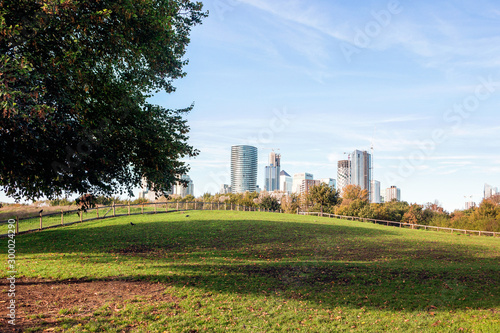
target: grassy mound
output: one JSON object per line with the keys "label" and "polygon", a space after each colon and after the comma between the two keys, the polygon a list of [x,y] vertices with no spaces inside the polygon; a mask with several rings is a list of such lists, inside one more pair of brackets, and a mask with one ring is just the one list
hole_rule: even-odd
{"label": "grassy mound", "polygon": [[[201,211],[113,218],[18,236],[16,242],[19,288],[27,293],[20,310],[31,314],[19,322],[23,329],[34,331],[53,327],[70,332],[90,331],[179,332],[288,332],[341,332],[345,331],[374,332],[400,331],[439,332],[473,331],[494,332],[500,327],[500,239],[396,228],[324,218],[255,212]],[[93,297],[94,307],[84,306],[74,298],[69,308],[61,296],[49,310],[36,302],[36,289],[48,299],[58,296],[53,290],[62,284],[79,294],[82,300],[96,294],[95,288],[88,287],[93,281],[109,291],[103,293],[100,303]],[[124,294],[117,283],[145,284],[142,288]],[[7,254],[1,253],[0,259],[5,262]],[[1,293],[6,296],[6,286]]]}

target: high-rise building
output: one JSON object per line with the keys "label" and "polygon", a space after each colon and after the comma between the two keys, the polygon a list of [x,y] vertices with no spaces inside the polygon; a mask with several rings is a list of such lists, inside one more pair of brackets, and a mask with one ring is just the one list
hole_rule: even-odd
{"label": "high-rise building", "polygon": [[274,151],[269,154],[269,164],[265,168],[265,182],[264,189],[269,192],[275,191],[276,190],[280,190],[280,162],[281,154],[276,154]]}
{"label": "high-rise building", "polygon": [[486,184],[484,186],[484,199],[487,199],[497,194],[498,194],[498,189],[499,188],[495,187],[490,186],[492,185]]}
{"label": "high-rise building", "polygon": [[[182,175],[181,178],[182,179],[188,180],[188,187],[182,189],[179,187],[183,187],[177,182],[173,184],[170,190],[166,192],[166,195],[172,195],[176,194],[183,197],[188,194],[194,195],[194,186],[192,181],[188,175]],[[138,194],[139,198],[148,200],[149,201],[154,201],[163,195],[159,193],[154,191],[149,187],[145,178],[142,179],[141,189]]]}
{"label": "high-rise building", "polygon": [[227,184],[222,184],[220,188],[220,192],[218,193],[222,194],[226,194],[231,193],[231,186]]}
{"label": "high-rise building", "polygon": [[465,204],[465,210],[466,210],[476,207],[476,203],[472,201],[467,201]]}
{"label": "high-rise building", "polygon": [[373,180],[372,183],[372,187],[373,195],[371,203],[380,203],[382,202],[381,197],[381,185],[379,181],[375,180]]}
{"label": "high-rise building", "polygon": [[284,192],[284,193],[291,194],[292,192],[293,179],[292,178],[286,171],[282,170],[280,173],[280,190]]}
{"label": "high-rise building", "polygon": [[303,194],[303,193],[307,194],[312,187],[315,186],[319,186],[321,182],[320,181],[320,180],[307,179],[303,179],[301,182],[300,188],[300,192],[298,193]]}
{"label": "high-rise building", "polygon": [[332,178],[324,178],[319,180],[321,182],[319,183],[324,183],[328,185],[330,187],[336,188],[336,180]]}
{"label": "high-rise building", "polygon": [[361,190],[367,190],[369,197],[369,202],[372,202],[372,198],[373,194],[371,188],[371,155],[366,151],[362,151],[356,150],[349,155],[351,163],[351,184],[360,186]]}
{"label": "high-rise building", "polygon": [[391,187],[386,189],[385,192],[385,202],[389,202],[394,200],[399,201],[401,201],[401,193],[400,189],[395,186],[391,186]]}
{"label": "high-rise building", "polygon": [[174,187],[174,194],[181,196],[179,197],[184,197],[187,195],[193,195],[194,197],[194,186],[193,182],[189,176],[187,175],[183,175],[182,174],[181,179],[187,181],[187,186],[182,185],[180,182],[176,182],[175,186]]}
{"label": "high-rise building", "polygon": [[343,190],[347,185],[351,184],[351,161],[349,160],[340,160],[342,161],[338,161],[337,180],[337,189],[340,194]]}
{"label": "high-rise building", "polygon": [[298,193],[298,194],[302,193],[301,190],[302,185],[303,187],[303,181],[306,180],[313,180],[313,175],[309,173],[296,173],[298,174],[294,174],[293,178],[292,191],[294,193]]}
{"label": "high-rise building", "polygon": [[231,147],[231,189],[232,193],[243,193],[247,191],[252,192],[256,192],[258,153],[257,148],[252,146],[244,145],[236,145]]}

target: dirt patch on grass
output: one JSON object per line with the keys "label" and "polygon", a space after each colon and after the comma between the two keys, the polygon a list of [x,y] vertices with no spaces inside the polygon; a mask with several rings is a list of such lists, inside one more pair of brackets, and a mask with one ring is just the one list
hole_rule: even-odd
{"label": "dirt patch on grass", "polygon": [[62,318],[78,318],[86,316],[92,316],[94,311],[106,304],[110,304],[118,311],[127,300],[140,298],[152,302],[170,302],[177,303],[177,298],[164,293],[166,288],[164,284],[141,281],[127,281],[115,279],[103,281],[72,280],[60,281],[54,281],[38,279],[21,278],[16,281],[16,324],[13,328],[7,321],[7,292],[6,287],[2,287],[0,306],[0,332],[21,332],[38,327],[41,331],[56,326],[57,321]]}

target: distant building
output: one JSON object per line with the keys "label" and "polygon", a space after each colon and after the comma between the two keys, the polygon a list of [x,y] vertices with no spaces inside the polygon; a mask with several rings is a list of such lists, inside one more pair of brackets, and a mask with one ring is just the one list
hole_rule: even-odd
{"label": "distant building", "polygon": [[321,184],[320,180],[306,179],[305,179],[301,181],[300,192],[298,193],[303,194],[307,194],[311,188],[315,186],[319,186]]}
{"label": "distant building", "polygon": [[138,197],[141,199],[145,199],[149,201],[155,201],[156,199],[156,192],[152,191],[148,185],[147,186],[147,182],[145,178],[142,179],[142,184],[141,189],[139,192]]}
{"label": "distant building", "polygon": [[485,184],[484,187],[484,199],[487,199],[499,193],[497,187],[492,187],[491,185],[487,184]]}
{"label": "distant building", "polygon": [[395,200],[397,201],[401,201],[401,193],[400,189],[395,186],[391,186],[391,187],[386,189],[385,194],[385,202],[389,202]]}
{"label": "distant building", "polygon": [[269,165],[265,166],[265,183],[264,188],[266,191],[271,192],[276,190],[280,190],[280,164],[281,154],[276,154],[274,151],[269,154]]}
{"label": "distant building", "polygon": [[293,179],[286,171],[282,170],[280,173],[280,191],[283,191],[284,193],[291,194],[292,192]]}
{"label": "distant building", "polygon": [[338,161],[337,180],[337,189],[340,194],[343,190],[347,185],[351,184],[351,161],[349,160],[340,160],[342,161]]}
{"label": "distant building", "polygon": [[222,184],[220,188],[220,192],[218,193],[222,194],[226,194],[231,193],[231,186],[227,184]]}
{"label": "distant building", "polygon": [[257,148],[252,146],[244,145],[236,145],[231,147],[231,189],[232,193],[243,193],[247,191],[252,192],[256,192],[258,153]]}
{"label": "distant building", "polygon": [[336,180],[332,178],[324,178],[319,180],[321,182],[319,183],[324,183],[328,185],[330,187],[336,188]]}
{"label": "distant building", "polygon": [[371,187],[371,155],[366,151],[355,150],[354,152],[349,155],[351,163],[351,170],[350,174],[351,178],[351,184],[360,186],[361,190],[367,190],[369,197],[369,202],[373,202],[372,197],[373,195]]}
{"label": "distant building", "polygon": [[371,203],[380,203],[382,202],[381,193],[381,185],[379,181],[375,180],[372,181],[372,185],[373,197]]}
{"label": "distant building", "polygon": [[294,193],[298,193],[298,194],[302,193],[301,190],[302,185],[304,180],[313,180],[313,175],[309,173],[297,173],[293,175],[292,192]]}
{"label": "distant building", "polygon": [[466,210],[476,207],[476,203],[472,201],[467,202],[465,204],[465,208]]}
{"label": "distant building", "polygon": [[[158,198],[163,195],[156,192],[151,189],[147,184],[147,182],[145,178],[142,179],[141,189],[138,194],[139,199],[145,199],[149,201],[154,201]],[[193,196],[193,190],[194,186],[193,183],[187,175],[183,175],[182,177],[184,180],[186,176],[192,186],[188,190],[187,188],[188,193],[184,194],[184,192],[180,193],[184,196],[188,194],[192,194]],[[171,189],[165,193],[168,195],[178,194],[179,189],[178,191],[177,187],[177,183],[173,185],[172,185]]]}
{"label": "distant building", "polygon": [[174,186],[174,194],[181,196],[179,197],[184,197],[188,195],[193,195],[194,197],[194,186],[193,182],[189,176],[187,175],[182,175],[181,178],[182,180],[187,181],[187,186],[185,186],[179,182],[177,182]]}

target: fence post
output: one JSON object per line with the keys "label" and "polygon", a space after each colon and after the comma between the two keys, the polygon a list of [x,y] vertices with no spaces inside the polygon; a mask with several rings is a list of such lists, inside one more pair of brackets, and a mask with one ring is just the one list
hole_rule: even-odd
{"label": "fence post", "polygon": [[96,217],[99,218],[99,208],[96,204]]}
{"label": "fence post", "polygon": [[79,215],[80,217],[80,222],[84,221],[83,220],[83,211],[84,210],[80,211]]}
{"label": "fence post", "polygon": [[40,223],[39,230],[43,229],[42,228],[42,213],[41,212],[39,213],[40,217]]}
{"label": "fence post", "polygon": [[113,211],[113,216],[114,218],[116,214],[115,213],[115,204],[114,200],[112,205]]}
{"label": "fence post", "polygon": [[130,215],[130,201],[128,201],[128,215]]}
{"label": "fence post", "polygon": [[180,202],[176,201],[176,210],[179,210],[179,203]]}
{"label": "fence post", "polygon": [[64,214],[62,208],[61,211],[61,225],[64,225]]}
{"label": "fence post", "polygon": [[20,217],[16,216],[16,235],[19,234],[19,218]]}
{"label": "fence post", "polygon": [[297,214],[299,214],[299,208],[297,208]]}
{"label": "fence post", "polygon": [[157,205],[155,201],[154,206],[154,212],[156,215],[157,211]]}
{"label": "fence post", "polygon": [[141,206],[141,214],[144,214],[144,203],[142,203]]}

